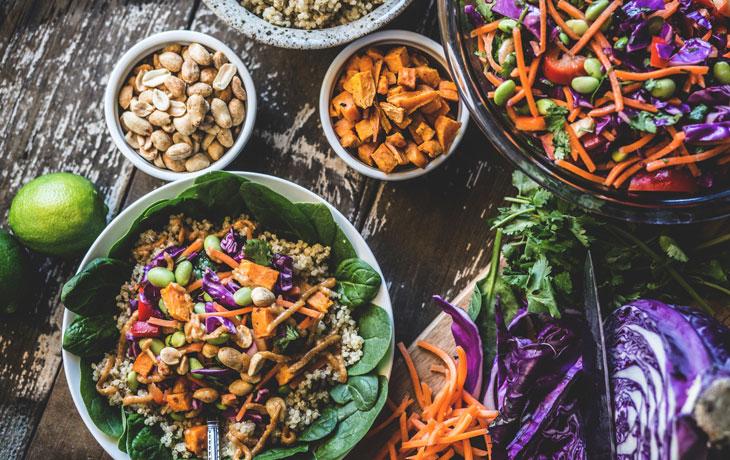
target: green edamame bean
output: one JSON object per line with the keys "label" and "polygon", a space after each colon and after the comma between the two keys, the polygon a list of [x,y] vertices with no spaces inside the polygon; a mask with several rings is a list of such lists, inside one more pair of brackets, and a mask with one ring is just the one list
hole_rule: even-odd
{"label": "green edamame bean", "polygon": [[191,373],[191,377],[197,379],[203,378],[202,377],[191,372],[198,369],[202,369],[204,366],[197,358],[191,357],[189,359],[189,365]]}
{"label": "green edamame bean", "polygon": [[147,273],[147,277],[150,282],[156,287],[163,288],[175,281],[175,277],[173,273],[166,268],[162,267],[154,267]]}
{"label": "green edamame bean", "polygon": [[191,262],[187,260],[185,260],[176,265],[174,273],[176,282],[182,286],[186,286],[189,282],[192,276],[193,266]]}
{"label": "green edamame bean", "polygon": [[663,78],[654,81],[654,85],[650,92],[654,97],[661,99],[668,99],[673,95],[676,90],[676,85],[674,81],[670,78]]}
{"label": "green edamame bean", "polygon": [[589,94],[594,92],[598,87],[600,83],[598,79],[590,76],[582,76],[576,77],[571,81],[571,87],[576,91],[582,94]]}
{"label": "green edamame bean", "polygon": [[716,80],[720,83],[725,84],[730,84],[730,63],[724,61],[720,61],[715,63],[713,67],[713,75]]}
{"label": "green edamame bean", "polygon": [[517,22],[516,21],[512,19],[507,18],[501,20],[498,26],[499,30],[506,33],[511,33],[513,29],[517,26]]}
{"label": "green edamame bean", "polygon": [[566,25],[577,35],[580,37],[586,32],[589,27],[587,21],[580,19],[572,19],[567,21],[566,20]]}
{"label": "green edamame bean", "polygon": [[253,303],[251,295],[252,289],[248,287],[243,287],[238,290],[233,294],[233,298],[236,304],[240,306],[245,306],[249,305]]}
{"label": "green edamame bean", "polygon": [[149,349],[156,355],[158,355],[165,346],[164,342],[162,340],[155,338],[153,338],[150,343]]}
{"label": "green edamame bean", "polygon": [[176,421],[183,421],[185,420],[185,416],[183,413],[177,412],[172,412],[169,414],[172,419]]}
{"label": "green edamame bean", "polygon": [[586,10],[585,14],[585,18],[590,21],[595,21],[608,6],[609,4],[609,0],[598,0],[590,5]]}
{"label": "green edamame bean", "polygon": [[158,307],[164,315],[169,316],[169,314],[166,306],[163,299],[160,299],[158,303]]}
{"label": "green edamame bean", "polygon": [[560,32],[558,36],[559,40],[565,45],[568,45],[569,43],[569,37],[566,33],[562,32]]}
{"label": "green edamame bean", "polygon": [[556,105],[555,104],[552,100],[548,99],[540,99],[536,101],[537,110],[540,115],[545,115],[547,114],[549,109]]}
{"label": "green edamame bean", "polygon": [[194,305],[194,312],[198,314],[206,313],[205,304],[201,302],[199,302]]}
{"label": "green edamame bean", "polygon": [[164,342],[167,347],[172,347],[172,345],[171,341],[172,335],[169,335],[165,336]]}
{"label": "green edamame bean", "polygon": [[170,336],[170,342],[171,346],[176,347],[182,347],[186,342],[186,338],[184,332],[180,331],[177,331]]}
{"label": "green edamame bean", "polygon": [[506,80],[499,85],[495,91],[493,100],[496,105],[501,106],[505,105],[507,101],[514,93],[516,88],[516,83],[512,80]]}
{"label": "green edamame bean", "polygon": [[603,75],[603,68],[601,62],[596,58],[587,58],[584,62],[583,68],[589,76],[600,79]]}
{"label": "green edamame bean", "polygon": [[217,236],[213,235],[208,235],[204,240],[204,248],[207,252],[211,250],[212,249],[219,251],[221,251],[221,244],[220,240]]}
{"label": "green edamame bean", "polygon": [[619,151],[614,151],[611,155],[613,161],[617,163],[619,163],[626,159],[628,155],[628,153],[624,153]]}
{"label": "green edamame bean", "polygon": [[613,47],[620,50],[625,48],[627,46],[628,42],[628,38],[626,37],[621,37],[615,42]]}
{"label": "green edamame bean", "polygon": [[130,371],[127,375],[126,379],[128,387],[129,387],[132,392],[136,392],[140,383],[137,380],[137,375],[138,375],[136,371]]}
{"label": "green edamame bean", "polygon": [[203,297],[206,302],[212,302],[213,300],[211,296],[207,293],[203,293]]}
{"label": "green edamame bean", "polygon": [[215,403],[216,408],[217,408],[222,411],[224,411],[228,409],[229,408],[221,403]]}
{"label": "green edamame bean", "polygon": [[207,339],[206,342],[213,345],[221,345],[229,341],[230,339],[230,335],[226,333],[222,333],[219,337]]}

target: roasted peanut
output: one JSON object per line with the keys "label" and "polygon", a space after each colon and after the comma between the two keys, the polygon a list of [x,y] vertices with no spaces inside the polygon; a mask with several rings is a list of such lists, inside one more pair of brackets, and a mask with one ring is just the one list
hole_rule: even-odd
{"label": "roasted peanut", "polygon": [[222,128],[230,128],[232,125],[232,121],[230,112],[229,112],[227,104],[222,100],[214,97],[210,104],[211,112],[215,120],[216,124]]}

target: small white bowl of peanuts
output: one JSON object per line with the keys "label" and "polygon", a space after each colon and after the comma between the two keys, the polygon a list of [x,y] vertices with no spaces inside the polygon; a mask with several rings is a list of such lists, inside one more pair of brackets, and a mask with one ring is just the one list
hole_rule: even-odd
{"label": "small white bowl of peanuts", "polygon": [[206,34],[182,30],[159,33],[142,40],[125,53],[115,66],[109,78],[104,98],[105,119],[115,145],[135,166],[151,176],[168,181],[176,180],[224,168],[241,152],[252,134],[256,115],[256,94],[252,78],[241,59],[222,42]]}

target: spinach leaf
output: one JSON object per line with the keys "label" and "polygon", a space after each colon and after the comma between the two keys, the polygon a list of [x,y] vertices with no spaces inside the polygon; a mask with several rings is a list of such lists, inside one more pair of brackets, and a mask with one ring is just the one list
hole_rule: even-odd
{"label": "spinach leaf", "polygon": [[80,363],[80,393],[90,417],[96,426],[104,433],[112,437],[120,437],[124,429],[122,419],[118,409],[110,406],[106,398],[99,394],[96,389],[96,383],[93,379],[93,371],[91,367],[91,361],[83,358]]}
{"label": "spinach leaf", "polygon": [[144,423],[144,416],[141,415],[135,412],[126,412],[123,407],[122,409],[124,424],[124,431],[119,440],[118,447],[124,452],[129,453],[131,449],[131,444],[133,440],[142,429],[146,426]]}
{"label": "spinach leaf", "polygon": [[329,435],[335,428],[338,422],[338,415],[336,407],[328,407],[322,411],[318,419],[303,431],[299,438],[300,441],[310,442],[322,439]]}
{"label": "spinach leaf", "polygon": [[332,266],[336,266],[341,262],[346,259],[357,257],[356,253],[352,245],[345,235],[341,228],[337,225],[328,206],[321,203],[297,203],[296,205],[309,219],[318,234],[318,241],[322,244],[330,246],[331,250],[330,258]]}
{"label": "spinach leaf", "polygon": [[267,450],[255,456],[253,460],[278,460],[292,457],[298,454],[307,453],[309,446],[305,442],[304,444],[300,444],[290,447],[278,447]]}
{"label": "spinach leaf", "polygon": [[353,414],[358,411],[357,403],[353,401],[349,401],[348,403],[342,406],[337,407],[337,413],[338,421],[341,421],[347,418]]}
{"label": "spinach leaf", "polygon": [[348,375],[361,375],[366,374],[375,369],[383,358],[387,353],[390,347],[392,334],[391,324],[387,313],[381,308],[375,305],[371,305],[364,309],[357,319],[359,334],[364,340],[363,349],[363,354],[360,360],[348,369]]}
{"label": "spinach leaf", "polygon": [[377,400],[371,409],[367,411],[357,411],[339,423],[335,431],[331,437],[317,448],[314,453],[317,460],[333,460],[338,459],[348,453],[366,434],[376,419],[385,404],[387,397],[387,379],[381,376],[379,379],[379,394]]}
{"label": "spinach leaf", "polygon": [[172,455],[170,449],[163,445],[160,441],[160,437],[152,427],[148,426],[144,426],[132,439],[128,449],[128,453],[131,460],[167,460],[172,459]]}
{"label": "spinach leaf", "polygon": [[344,404],[352,400],[352,397],[349,391],[347,384],[339,384],[332,388],[329,393],[332,399],[338,404]]}
{"label": "spinach leaf", "polygon": [[106,351],[112,348],[116,342],[119,334],[113,319],[109,316],[84,317],[80,316],[73,321],[66,330],[63,337],[63,348],[67,351],[83,358],[88,358],[101,355]]}
{"label": "spinach leaf", "polygon": [[115,299],[119,292],[121,285],[128,279],[132,268],[126,263],[119,260],[107,258],[98,258],[93,260],[80,272],[71,278],[62,288],[61,299],[67,309],[81,316],[91,316],[99,314],[113,314],[116,309]]}
{"label": "spinach leaf", "polygon": [[352,398],[359,410],[365,411],[370,409],[375,403],[378,393],[378,380],[376,375],[361,375],[359,376],[353,376],[349,378],[347,384]]}
{"label": "spinach leaf", "polygon": [[271,265],[272,252],[269,245],[266,241],[258,239],[252,239],[246,241],[244,250],[245,258],[250,260],[259,265],[267,266]]}
{"label": "spinach leaf", "polygon": [[276,232],[280,237],[298,239],[311,243],[317,241],[318,233],[308,218],[300,208],[286,198],[263,185],[251,182],[242,183],[240,190],[242,198],[255,219],[264,227]]}
{"label": "spinach leaf", "polygon": [[366,304],[376,297],[381,284],[381,279],[379,273],[374,270],[369,264],[358,258],[345,259],[340,263],[335,272],[335,277],[337,280],[337,289],[340,296],[340,302],[345,305],[355,308]]}

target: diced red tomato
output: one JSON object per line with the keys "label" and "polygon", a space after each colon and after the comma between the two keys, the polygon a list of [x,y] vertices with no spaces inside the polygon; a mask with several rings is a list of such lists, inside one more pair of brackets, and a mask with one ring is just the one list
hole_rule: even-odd
{"label": "diced red tomato", "polygon": [[667,42],[661,37],[653,36],[650,46],[650,62],[651,66],[658,68],[662,68],[668,66],[668,60],[662,59],[658,52],[657,45],[662,45]]}
{"label": "diced red tomato", "polygon": [[685,169],[666,168],[651,172],[645,172],[639,173],[632,178],[629,187],[629,191],[644,192],[685,193],[698,193],[698,185],[695,179]]}
{"label": "diced red tomato", "polygon": [[146,321],[153,316],[153,310],[152,306],[148,303],[138,298],[137,309],[138,307],[138,317],[139,321]]}
{"label": "diced red tomato", "polygon": [[143,321],[136,321],[132,326],[129,332],[134,338],[138,338],[157,337],[160,335],[160,328],[156,326]]}
{"label": "diced red tomato", "polygon": [[547,79],[557,84],[569,85],[573,78],[586,74],[583,65],[585,60],[585,56],[572,56],[566,53],[559,57],[560,50],[554,47],[546,56],[542,65],[543,73]]}
{"label": "diced red tomato", "polygon": [[541,141],[544,150],[546,154],[550,160],[555,160],[554,153],[555,149],[553,145],[553,133],[547,133],[539,137]]}

